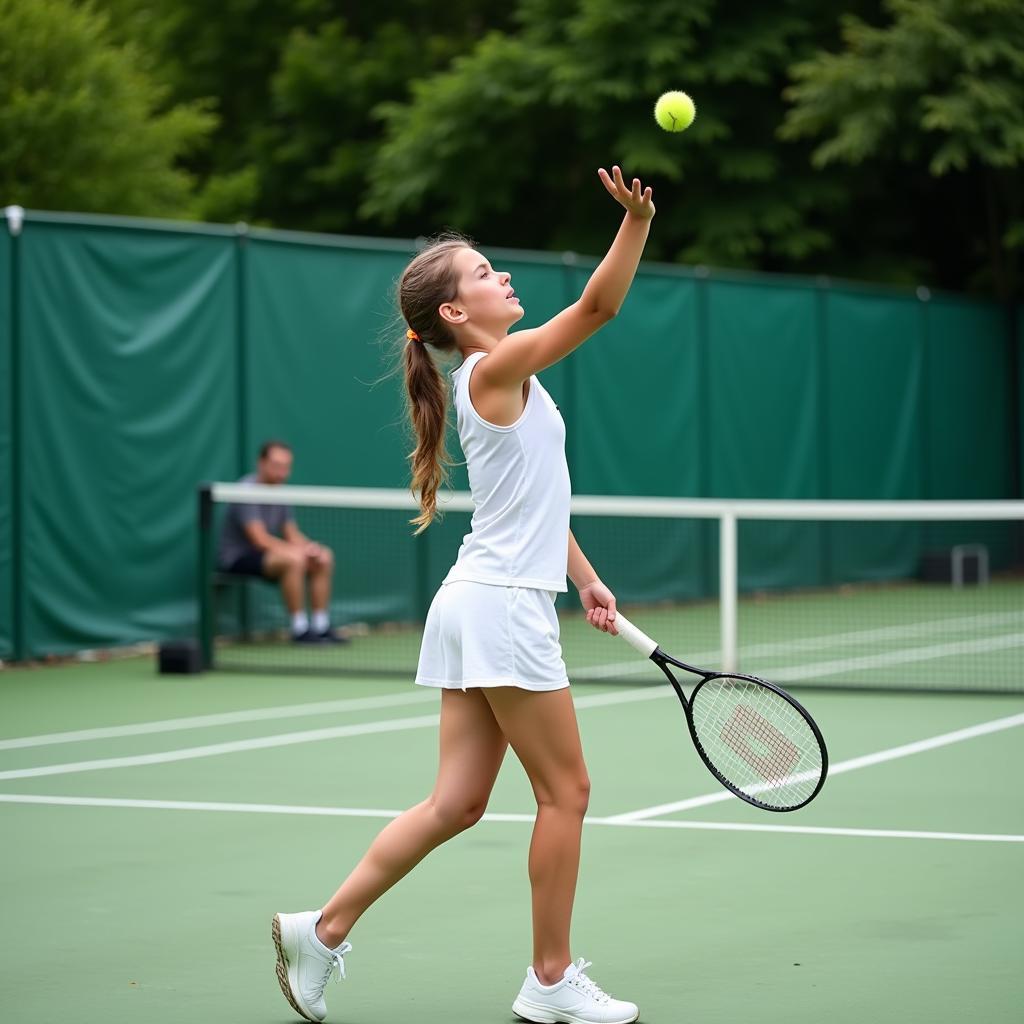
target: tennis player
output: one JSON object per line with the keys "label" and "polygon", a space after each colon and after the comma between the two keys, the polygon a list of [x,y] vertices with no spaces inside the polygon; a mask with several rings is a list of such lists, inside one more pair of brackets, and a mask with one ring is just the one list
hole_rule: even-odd
{"label": "tennis player", "polygon": [[576,302],[539,328],[508,332],[525,315],[506,272],[498,271],[462,236],[444,236],[420,252],[406,268],[399,285],[399,303],[408,328],[404,359],[409,411],[417,442],[411,455],[412,485],[422,508],[414,523],[423,530],[435,516],[437,492],[446,472],[445,431],[448,386],[432,354],[462,356],[452,378],[459,436],[467,464],[474,514],[456,561],[433,600],[425,624],[416,683],[441,689],[439,770],[432,795],[388,824],[323,909],[273,917],[278,979],[291,1006],[308,1021],[325,1019],[324,989],[335,968],[343,978],[350,931],[364,911],[437,846],[480,821],[509,744],[529,775],[538,807],[529,854],[534,956],[511,1009],[537,1024],[626,1024],[639,1018],[637,1005],[609,997],[584,971],[591,964],[570,952],[570,925],[579,865],[581,834],[590,785],[560,646],[554,599],[571,577],[592,626],[614,634],[615,597],[599,578],[569,530],[570,484],[564,449],[565,427],[557,408],[534,374],[564,358],[617,314],[633,280],[655,210],[651,191],[635,179],[627,186],[618,167],[598,172],[605,189],[626,211],[618,235]]}

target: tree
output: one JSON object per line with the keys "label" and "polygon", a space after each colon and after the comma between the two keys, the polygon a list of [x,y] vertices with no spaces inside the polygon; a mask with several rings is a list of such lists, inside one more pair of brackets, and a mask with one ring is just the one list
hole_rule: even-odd
{"label": "tree", "polygon": [[1021,167],[1024,162],[1024,12],[1018,0],[886,0],[887,24],[877,28],[854,16],[843,18],[843,46],[839,52],[823,52],[793,67],[793,85],[786,91],[793,104],[782,127],[782,138],[817,140],[812,159],[819,169],[839,164],[860,167],[866,174],[910,177],[914,183],[915,227],[935,254],[940,276],[960,283],[971,278],[1005,298],[1021,293],[1020,252],[1024,245],[1024,191],[1021,187]]}
{"label": "tree", "polygon": [[[204,0],[94,0],[111,15],[111,24],[122,41],[138,45],[146,54],[153,73],[177,101],[201,105],[215,113],[218,120],[204,146],[189,153],[182,163],[197,182],[192,207],[197,218],[215,220],[267,220],[258,213],[263,188],[257,155],[270,118],[271,82],[290,34],[318,24],[329,15],[332,0],[227,0],[213,5]],[[291,227],[306,226],[283,221]]]}
{"label": "tree", "polygon": [[[382,138],[378,109],[385,103],[406,103],[411,83],[442,71],[461,54],[470,50],[482,32],[509,22],[500,9],[487,10],[474,0],[452,0],[440,6],[433,0],[378,0],[373,6],[338,4],[339,11],[313,28],[295,28],[286,38],[276,73],[271,80],[268,116],[255,148],[261,183],[259,212],[279,222],[299,223],[315,230],[381,232],[382,220],[361,213],[360,206]],[[411,221],[388,221],[414,234],[420,229]]]}
{"label": "tree", "polygon": [[[609,238],[609,212],[595,169],[616,162],[655,185],[660,217],[647,251],[650,258],[772,271],[814,273],[1018,295],[1024,228],[1019,173],[1024,132],[1024,18],[1017,0],[844,0],[844,16],[814,0],[526,0],[490,7],[473,0],[377,0],[371,5],[342,0],[94,0],[85,8],[68,0],[0,0],[0,10],[73,11],[92,25],[97,7],[110,13],[109,28],[83,38],[60,72],[93,61],[128,64],[142,85],[126,92],[148,125],[161,125],[174,143],[139,146],[163,171],[148,178],[175,182],[174,203],[112,189],[102,209],[155,213],[177,208],[202,219],[250,221],[299,229],[413,236],[446,226],[462,228],[487,244],[601,253]],[[89,89],[53,104],[45,93],[57,79],[47,72],[30,87],[41,95],[30,112],[21,93],[0,114],[0,144],[46,128],[63,104],[77,111],[52,137],[103,124],[103,111],[82,111]],[[697,122],[683,135],[662,134],[650,114],[655,97],[669,88],[685,88],[698,102]],[[26,45],[14,48],[6,31],[0,74],[33,74]],[[59,203],[97,210],[94,184],[104,176],[87,161],[81,189]],[[133,128],[100,148],[114,154],[148,137]],[[21,181],[44,182],[52,164],[47,158],[19,171]],[[25,149],[6,145],[0,161],[28,160]]]}
{"label": "tree", "polygon": [[106,19],[92,8],[62,0],[0,0],[0,22],[4,27],[0,58],[0,189],[3,201],[36,208],[169,216],[182,216],[189,207],[193,181],[177,162],[206,138],[216,121],[202,102],[167,105],[167,91],[146,72],[144,60],[133,46],[114,44],[108,35]]}
{"label": "tree", "polygon": [[483,31],[510,23],[501,8],[485,8],[475,0],[376,0],[372,5],[343,0],[230,0],[212,5],[205,0],[99,0],[125,41],[136,41],[152,59],[154,71],[177,99],[207,103],[220,119],[207,147],[190,155],[185,164],[200,183],[195,205],[200,216],[223,220],[243,220],[311,230],[379,232],[382,225],[359,217],[357,197],[365,192],[369,165],[380,142],[380,123],[373,112],[381,102],[406,100],[410,81],[446,67],[454,56],[469,49]]}
{"label": "tree", "polygon": [[[823,175],[810,167],[806,145],[780,146],[774,135],[786,111],[781,94],[793,56],[810,58],[821,41],[833,38],[837,21],[827,9],[799,0],[766,5],[755,0],[695,0],[682,6],[676,0],[521,0],[516,10],[516,31],[491,33],[447,70],[413,83],[411,101],[381,106],[386,135],[373,164],[363,215],[386,225],[418,212],[422,229],[447,222],[504,244],[599,250],[607,242],[608,216],[595,168],[614,162],[653,181],[658,198],[659,223],[648,250],[653,257],[785,270],[809,265],[834,244],[829,218],[845,215],[849,175],[843,168]],[[665,135],[652,120],[653,101],[662,90],[682,87],[697,97],[698,120],[684,136]]]}

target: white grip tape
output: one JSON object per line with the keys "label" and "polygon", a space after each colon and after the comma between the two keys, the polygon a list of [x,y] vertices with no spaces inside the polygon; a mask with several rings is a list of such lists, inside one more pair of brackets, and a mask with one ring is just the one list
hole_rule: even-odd
{"label": "white grip tape", "polygon": [[614,622],[620,636],[622,637],[644,656],[649,658],[658,647],[657,643],[627,619],[622,613],[617,611]]}

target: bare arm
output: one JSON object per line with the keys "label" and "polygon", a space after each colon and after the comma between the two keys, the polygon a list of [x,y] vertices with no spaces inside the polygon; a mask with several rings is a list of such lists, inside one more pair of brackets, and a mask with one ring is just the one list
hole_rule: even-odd
{"label": "bare arm", "polygon": [[568,536],[568,575],[577,588],[582,603],[587,612],[587,621],[599,629],[617,636],[617,630],[614,624],[616,605],[616,600],[613,594],[601,581],[570,530]]}
{"label": "bare arm", "polygon": [[259,550],[264,552],[287,549],[290,545],[286,539],[281,539],[271,534],[266,528],[265,524],[259,520],[250,520],[244,524],[244,531],[251,544]]}
{"label": "bare arm", "polygon": [[568,535],[568,576],[578,590],[582,590],[599,579],[598,575],[582,551],[571,530]]}
{"label": "bare arm", "polygon": [[285,540],[291,544],[300,544],[304,545],[310,543],[309,539],[302,533],[294,521],[288,519],[282,528],[282,533]]}
{"label": "bare arm", "polygon": [[606,189],[626,210],[621,226],[608,252],[589,280],[579,300],[540,327],[514,333],[505,338],[480,363],[474,374],[481,376],[485,385],[502,388],[518,387],[533,374],[555,363],[571,352],[617,314],[633,280],[649,233],[650,223],[655,211],[650,186],[644,191],[638,178],[633,180],[631,189],[625,186],[620,169],[616,166],[611,177],[603,168],[598,171]]}
{"label": "bare arm", "polygon": [[287,520],[282,528],[282,533],[285,541],[289,546],[303,548],[306,556],[314,562],[323,563],[331,556],[329,550],[319,543],[308,538],[300,529],[294,520]]}

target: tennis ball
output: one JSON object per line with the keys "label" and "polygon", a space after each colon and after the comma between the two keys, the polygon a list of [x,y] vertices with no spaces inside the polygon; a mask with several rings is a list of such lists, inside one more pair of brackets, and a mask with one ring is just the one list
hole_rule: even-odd
{"label": "tennis ball", "polygon": [[688,128],[695,118],[696,111],[694,103],[686,93],[681,91],[670,91],[661,95],[657,101],[654,109],[655,119],[659,126],[663,129],[670,132],[680,132]]}

